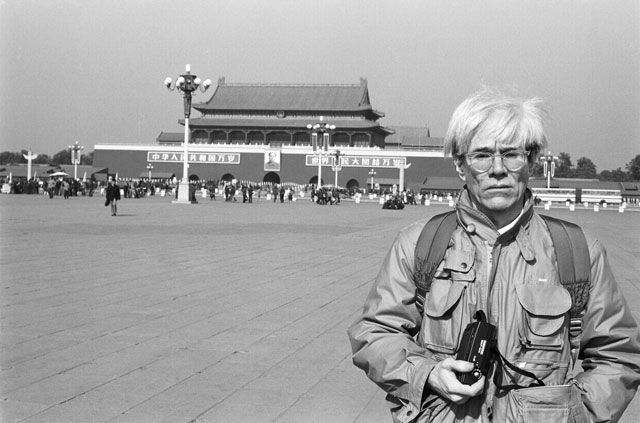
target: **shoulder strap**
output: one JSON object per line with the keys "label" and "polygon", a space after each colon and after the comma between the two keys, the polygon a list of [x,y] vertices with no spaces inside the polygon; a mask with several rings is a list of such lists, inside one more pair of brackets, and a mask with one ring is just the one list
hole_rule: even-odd
{"label": "shoulder strap", "polygon": [[415,252],[415,272],[416,294],[416,304],[421,314],[423,311],[425,298],[430,289],[433,277],[440,263],[443,259],[453,233],[457,226],[457,217],[455,211],[451,211],[434,216],[426,223],[417,241]]}
{"label": "shoulder strap", "polygon": [[570,222],[544,215],[541,215],[548,227],[552,240],[557,259],[557,265],[561,284],[570,292],[572,299],[572,306],[570,312],[571,319],[579,318],[589,298],[590,278],[591,267],[588,246],[583,232],[580,227]]}

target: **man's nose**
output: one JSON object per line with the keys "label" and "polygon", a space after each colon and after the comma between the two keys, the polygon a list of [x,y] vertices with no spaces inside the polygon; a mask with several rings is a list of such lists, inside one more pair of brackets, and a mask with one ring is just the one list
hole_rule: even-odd
{"label": "man's nose", "polygon": [[493,157],[492,170],[493,173],[498,173],[498,174],[502,173],[506,173],[506,169],[504,165],[502,156],[497,154],[496,153]]}

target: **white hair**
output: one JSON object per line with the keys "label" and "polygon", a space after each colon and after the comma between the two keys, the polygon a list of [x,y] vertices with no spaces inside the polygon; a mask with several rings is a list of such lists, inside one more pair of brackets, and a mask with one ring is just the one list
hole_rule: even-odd
{"label": "white hair", "polygon": [[467,153],[472,140],[480,133],[506,145],[512,145],[517,144],[529,152],[529,160],[531,164],[536,161],[540,152],[545,149],[547,142],[544,126],[546,112],[542,107],[542,100],[537,97],[527,99],[507,96],[494,90],[483,89],[465,99],[455,110],[450,121],[444,140],[444,153],[451,156],[456,160],[461,160]]}

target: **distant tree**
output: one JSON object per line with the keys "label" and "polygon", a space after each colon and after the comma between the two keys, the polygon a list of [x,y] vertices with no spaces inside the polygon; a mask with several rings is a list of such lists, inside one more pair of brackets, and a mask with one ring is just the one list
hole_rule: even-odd
{"label": "distant tree", "polygon": [[47,154],[38,154],[36,158],[31,162],[34,164],[49,164],[51,159]]}
{"label": "distant tree", "polygon": [[93,151],[87,154],[83,154],[81,157],[81,165],[92,165],[93,163],[93,159],[94,153]]}
{"label": "distant tree", "polygon": [[8,151],[0,153],[0,164],[12,164],[27,163],[27,159],[24,158],[23,154],[27,154],[27,150],[23,150],[20,152],[8,152]]}
{"label": "distant tree", "polygon": [[629,179],[636,181],[640,181],[640,154],[638,154],[627,164],[626,165],[626,169],[629,175]]}
{"label": "distant tree", "polygon": [[630,177],[628,173],[624,171],[619,167],[616,170],[612,171],[613,177],[614,177],[614,181],[619,182],[630,180]]}
{"label": "distant tree", "polygon": [[536,177],[543,177],[544,175],[544,169],[543,164],[538,161],[539,162],[534,163],[531,169],[531,176]]}
{"label": "distant tree", "polygon": [[576,168],[574,172],[574,177],[579,178],[589,179],[593,179],[597,177],[596,165],[593,162],[593,161],[586,157],[582,157],[578,159]]}
{"label": "distant tree", "polygon": [[569,153],[561,152],[558,157],[556,164],[555,171],[555,178],[569,178],[573,177],[573,172],[571,159]]}
{"label": "distant tree", "polygon": [[51,162],[50,164],[55,166],[63,164],[72,164],[71,161],[71,152],[67,150],[61,150],[52,157]]}

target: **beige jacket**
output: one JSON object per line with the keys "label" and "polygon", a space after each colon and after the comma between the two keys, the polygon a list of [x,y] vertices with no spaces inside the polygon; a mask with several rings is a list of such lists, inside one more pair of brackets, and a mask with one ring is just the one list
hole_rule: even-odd
{"label": "beige jacket", "polygon": [[[415,245],[426,220],[414,223],[400,232],[387,255],[366,301],[362,315],[349,329],[354,363],[388,394],[394,422],[496,422],[617,421],[633,397],[640,382],[640,331],[614,278],[603,247],[598,241],[588,239],[591,262],[591,285],[590,298],[583,319],[580,355],[583,370],[573,369],[568,338],[568,313],[572,298],[559,282],[553,245],[545,223],[533,210],[530,192],[524,212],[513,229],[500,236],[488,218],[472,207],[467,192],[462,190],[457,207],[459,226],[454,233],[445,257],[437,272],[425,303],[424,315],[420,315],[415,303],[414,264]],[[455,356],[462,332],[477,310],[485,310],[489,322],[498,327],[498,350],[512,363],[537,375],[547,386],[506,391],[496,390],[492,375],[487,376],[484,393],[462,405],[450,403],[425,389],[426,379],[438,360]],[[504,386],[513,383],[526,386],[534,381],[495,364],[491,372],[499,372]]]}

